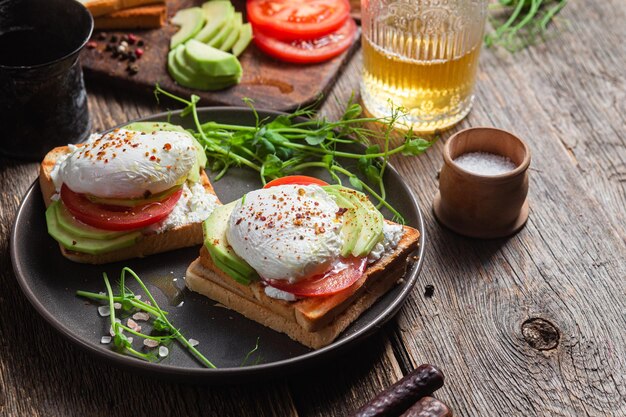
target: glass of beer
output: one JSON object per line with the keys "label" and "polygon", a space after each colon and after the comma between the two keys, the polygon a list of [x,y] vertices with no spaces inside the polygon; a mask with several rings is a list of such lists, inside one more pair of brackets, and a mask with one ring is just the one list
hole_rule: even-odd
{"label": "glass of beer", "polygon": [[402,107],[404,112],[399,121],[402,126],[419,133],[430,133],[453,126],[467,115],[473,102],[473,92],[487,11],[487,0],[362,0],[362,22],[363,72],[361,87],[362,100],[368,112],[377,117],[390,117],[394,108]]}

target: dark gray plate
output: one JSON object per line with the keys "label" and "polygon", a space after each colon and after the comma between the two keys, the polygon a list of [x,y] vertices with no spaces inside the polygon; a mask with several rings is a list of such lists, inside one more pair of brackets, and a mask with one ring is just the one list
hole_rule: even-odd
{"label": "dark gray plate", "polygon": [[[405,216],[408,225],[418,228],[421,233],[418,261],[412,264],[403,282],[391,290],[357,320],[332,344],[315,352],[283,335],[247,319],[237,313],[219,306],[213,301],[184,289],[183,279],[186,268],[198,255],[198,246],[152,256],[99,266],[72,263],[61,255],[57,244],[47,233],[44,214],[45,208],[38,183],[34,183],[27,192],[19,209],[11,238],[11,253],[14,271],[25,295],[40,314],[64,336],[96,355],[126,369],[188,381],[192,379],[214,382],[238,382],[284,374],[324,360],[363,341],[396,313],[414,285],[421,266],[424,247],[424,231],[423,220],[414,195],[396,171],[390,165],[386,171],[389,202]],[[205,369],[184,349],[174,345],[169,356],[159,363],[148,363],[114,352],[109,345],[100,344],[100,337],[108,333],[109,321],[98,315],[96,305],[75,296],[75,291],[79,289],[96,292],[105,290],[101,273],[106,272],[113,281],[117,280],[123,266],[130,266],[144,280],[160,305],[170,312],[170,318],[184,335],[201,341],[198,347],[220,369]],[[222,202],[229,202],[262,185],[257,174],[248,170],[234,169],[213,185]],[[254,125],[254,116],[248,108],[200,108],[200,120]],[[170,121],[188,127],[192,126],[191,117],[179,118],[179,111],[170,114],[164,113],[141,119],[147,121]],[[249,361],[258,364],[241,366],[246,355],[255,345],[258,337],[259,347]],[[261,117],[272,117],[280,113],[260,112]],[[325,179],[324,173],[312,171],[308,173]],[[141,342],[136,340],[133,345],[139,349]],[[182,302],[181,306],[168,305]]]}

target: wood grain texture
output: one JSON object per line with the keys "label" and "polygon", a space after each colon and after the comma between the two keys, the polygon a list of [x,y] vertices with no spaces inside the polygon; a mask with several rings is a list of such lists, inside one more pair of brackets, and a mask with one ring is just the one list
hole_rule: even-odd
{"label": "wood grain texture", "polygon": [[[37,164],[26,164],[0,159],[0,396],[0,416],[63,416],[130,415],[344,416],[421,363],[435,363],[446,373],[446,385],[435,394],[459,416],[626,416],[626,220],[624,106],[626,53],[624,49],[626,4],[617,0],[602,2],[569,2],[563,14],[564,30],[547,42],[512,56],[497,50],[483,50],[474,108],[467,119],[443,137],[426,155],[393,161],[416,194],[426,217],[427,246],[424,266],[416,287],[398,316],[369,341],[317,369],[282,379],[252,385],[216,387],[168,383],[110,368],[99,363],[60,337],[36,314],[18,288],[9,262],[8,239],[20,198],[35,177]],[[528,224],[516,237],[480,242],[458,236],[438,226],[429,209],[436,190],[443,143],[455,130],[478,125],[494,126],[515,132],[531,146],[530,191],[531,212]],[[162,109],[149,96],[89,83],[90,109],[95,129],[100,130]],[[361,58],[359,53],[349,63],[321,109],[323,116],[336,117],[358,84]],[[540,318],[556,328],[560,335],[555,349],[539,350],[526,340],[521,326],[530,318]],[[433,297],[424,296],[424,286],[434,284]]]}
{"label": "wood grain texture", "polygon": [[[242,98],[252,98],[258,107],[274,110],[293,110],[299,106],[314,103],[320,95],[328,92],[343,66],[358,47],[358,42],[354,43],[347,51],[330,61],[313,65],[290,64],[274,59],[263,53],[252,43],[239,58],[243,69],[243,75],[240,84],[218,92],[194,90],[179,86],[170,76],[166,67],[170,39],[177,30],[177,26],[168,23],[162,29],[135,32],[145,41],[144,54],[136,63],[139,67],[139,72],[131,76],[127,70],[128,62],[111,58],[111,53],[105,51],[107,42],[98,40],[98,31],[93,36],[98,46],[92,49],[84,49],[81,55],[81,60],[87,79],[117,85],[119,89],[133,90],[141,94],[152,93],[157,82],[166,90],[185,98],[196,93],[201,99],[201,105],[223,105],[240,106],[244,105]],[[168,1],[168,15],[170,19],[180,9],[203,4],[198,0]],[[236,0],[232,2],[239,12],[245,10],[245,1]],[[124,32],[107,31],[108,37],[115,33],[119,39]]]}

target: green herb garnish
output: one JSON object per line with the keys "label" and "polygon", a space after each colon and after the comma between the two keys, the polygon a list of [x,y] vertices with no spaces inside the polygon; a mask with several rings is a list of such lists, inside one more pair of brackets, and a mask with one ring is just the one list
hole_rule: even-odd
{"label": "green herb garnish", "polygon": [[499,0],[498,2],[489,6],[491,11],[490,20],[495,32],[485,35],[485,43],[488,47],[496,45],[503,47],[511,52],[516,52],[545,38],[547,28],[550,22],[554,21],[555,16],[565,7],[567,0]]}
{"label": "green herb garnish", "polygon": [[[394,107],[391,116],[384,118],[360,117],[362,110],[360,105],[350,100],[341,118],[336,121],[312,118],[315,114],[312,107],[302,108],[288,115],[282,115],[272,119],[260,119],[251,99],[244,100],[255,115],[255,126],[249,126],[211,122],[200,123],[196,107],[199,97],[192,95],[190,100],[183,99],[162,89],[157,85],[154,94],[162,94],[185,105],[182,115],[192,115],[196,129],[192,133],[204,147],[209,162],[208,167],[217,174],[214,180],[218,180],[233,166],[245,166],[259,173],[262,183],[311,168],[325,169],[336,183],[341,184],[340,174],[346,176],[354,189],[368,191],[378,202],[377,208],[386,207],[398,222],[405,223],[402,215],[387,202],[383,177],[389,157],[396,154],[409,156],[422,154],[435,142],[414,136],[412,129],[403,134],[402,145],[390,147],[391,136],[404,114],[401,108]],[[368,182],[363,181],[352,171],[346,168],[341,161],[353,161],[357,169]],[[338,147],[358,143],[368,146],[365,151],[356,152]],[[366,127],[366,123],[383,123],[383,132]],[[383,149],[378,144],[370,145],[373,139],[383,136]],[[309,119],[305,121],[295,120],[302,117]]]}
{"label": "green herb garnish", "polygon": [[[122,269],[119,285],[119,294],[114,294],[106,272],[103,276],[107,291],[106,295],[83,291],[77,291],[76,295],[93,300],[107,300],[110,311],[110,318],[114,344],[117,350],[144,360],[152,362],[158,361],[158,357],[155,351],[145,353],[135,350],[124,332],[146,339],[153,340],[165,344],[169,343],[173,340],[177,341],[191,352],[195,358],[205,366],[211,368],[217,368],[208,359],[197,350],[167,318],[168,313],[160,308],[154,298],[141,279],[130,268],[126,267]],[[138,332],[116,321],[114,305],[117,301],[121,304],[123,312],[130,314],[140,311],[148,313],[153,320],[152,324],[153,330],[164,335],[150,335]],[[126,287],[125,280],[127,271],[134,278],[148,298],[151,304],[140,301],[135,294]]]}

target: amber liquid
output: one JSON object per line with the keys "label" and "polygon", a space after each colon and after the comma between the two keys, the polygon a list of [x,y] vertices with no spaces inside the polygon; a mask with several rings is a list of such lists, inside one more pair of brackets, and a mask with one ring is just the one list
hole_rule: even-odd
{"label": "amber liquid", "polygon": [[[406,128],[412,127],[415,132],[429,133],[452,126],[464,117],[469,112],[473,99],[472,93],[477,70],[480,44],[460,51],[438,39],[400,39],[396,36],[388,47],[373,44],[369,38],[363,36],[363,63],[364,69],[361,90],[365,106],[372,115],[379,117],[389,116],[390,102],[405,109],[406,115],[402,120]],[[398,49],[398,45],[402,45],[403,53],[389,52]]]}

